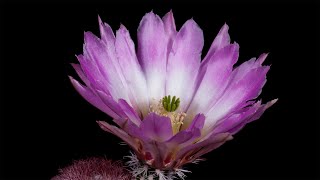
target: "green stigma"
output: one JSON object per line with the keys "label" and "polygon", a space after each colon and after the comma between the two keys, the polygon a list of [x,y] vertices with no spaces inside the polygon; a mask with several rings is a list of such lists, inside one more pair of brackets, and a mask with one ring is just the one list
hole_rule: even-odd
{"label": "green stigma", "polygon": [[172,100],[170,95],[168,96],[166,96],[162,98],[162,104],[165,110],[169,112],[174,112],[178,108],[180,103],[180,99],[178,98],[175,97],[177,96],[173,96]]}

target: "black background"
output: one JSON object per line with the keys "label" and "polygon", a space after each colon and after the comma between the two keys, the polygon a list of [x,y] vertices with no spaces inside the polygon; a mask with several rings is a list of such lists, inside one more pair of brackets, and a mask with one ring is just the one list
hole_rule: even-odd
{"label": "black background", "polygon": [[152,10],[161,17],[172,8],[178,29],[185,21],[192,17],[204,31],[205,43],[203,54],[206,53],[214,37],[225,22],[230,26],[231,40],[240,43],[240,63],[264,52],[271,52],[265,64],[273,64],[268,74],[268,81],[261,96],[264,101],[279,98],[278,102],[264,114],[261,119],[248,125],[230,141],[218,149],[204,156],[208,160],[197,165],[186,166],[194,172],[187,177],[193,179],[319,179],[319,91],[319,33],[319,3],[293,2],[283,3],[269,2],[252,3],[222,2],[210,2],[162,1],[107,2],[97,4],[73,3],[7,3],[1,3],[1,72],[1,118],[0,125],[1,179],[48,179],[57,173],[57,169],[66,165],[75,159],[102,155],[117,160],[128,154],[129,148],[118,144],[119,139],[100,130],[94,120],[101,119],[111,119],[81,98],[70,84],[67,75],[76,75],[68,63],[76,62],[75,54],[82,53],[83,31],[91,31],[98,35],[98,14],[115,30],[119,28],[120,23],[124,24],[129,30],[136,43],[136,30],[143,15]]}

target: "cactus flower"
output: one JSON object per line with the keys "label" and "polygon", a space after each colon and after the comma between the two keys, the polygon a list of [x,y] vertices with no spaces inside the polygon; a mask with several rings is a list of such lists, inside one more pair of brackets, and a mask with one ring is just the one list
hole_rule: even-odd
{"label": "cactus flower", "polygon": [[133,173],[137,178],[151,175],[147,168],[155,169],[154,176],[164,179],[169,179],[174,172],[180,177],[184,177],[182,166],[195,161],[201,156],[221,146],[248,123],[258,119],[266,109],[275,103],[276,99],[264,104],[256,100],[266,82],[266,75],[270,67],[262,65],[268,54],[262,54],[257,59],[253,58],[235,67],[239,53],[239,44],[230,42],[227,23],[223,26],[215,38],[206,56],[201,61],[201,54],[204,42],[203,32],[193,19],[186,21],[178,32],[176,29],[173,14],[170,10],[162,19],[152,12],[148,13],[142,18],[137,31],[137,47],[133,42],[128,31],[125,26],[121,25],[114,35],[110,26],[99,19],[100,31],[100,38],[89,32],[85,32],[84,39],[83,54],[77,56],[79,64],[72,64],[83,84],[71,77],[70,78],[72,83],[76,90],[90,103],[113,118],[115,126],[103,121],[97,121],[102,129],[119,137],[134,150],[133,158],[140,162],[131,162]]}

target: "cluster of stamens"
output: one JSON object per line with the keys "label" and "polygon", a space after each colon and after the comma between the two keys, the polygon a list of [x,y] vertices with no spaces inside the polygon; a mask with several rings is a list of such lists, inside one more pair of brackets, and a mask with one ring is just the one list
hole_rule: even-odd
{"label": "cluster of stamens", "polygon": [[153,112],[161,116],[169,117],[171,121],[173,134],[175,134],[179,132],[180,130],[180,128],[183,123],[184,118],[186,117],[186,113],[182,112],[176,112],[179,107],[180,101],[180,99],[175,97],[174,95],[172,99],[171,98],[170,94],[169,96],[166,96],[158,101],[159,102],[154,102],[150,104],[149,111],[152,112]]}

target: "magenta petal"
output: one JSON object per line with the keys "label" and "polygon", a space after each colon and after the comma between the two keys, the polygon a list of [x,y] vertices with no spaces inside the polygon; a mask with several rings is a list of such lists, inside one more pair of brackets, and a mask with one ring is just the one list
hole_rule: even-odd
{"label": "magenta petal", "polygon": [[141,67],[138,61],[135,51],[135,47],[133,42],[127,29],[123,25],[122,24],[116,34],[116,39],[115,46],[118,59],[121,68],[125,79],[129,89],[130,90],[129,95],[131,101],[134,106],[137,105],[140,111],[145,115],[147,112],[149,105],[149,100],[147,86],[145,77]]}
{"label": "magenta petal", "polygon": [[[96,65],[94,71],[100,72],[100,76],[96,77],[95,75],[93,78],[98,80],[98,77],[105,79],[104,84],[104,88],[106,88],[115,99],[121,98],[129,101],[128,94],[127,85],[124,81],[124,78],[121,78],[121,74],[119,65],[116,61],[115,51],[114,47],[108,47],[98,38],[90,32],[85,32],[85,48],[84,55],[90,60],[95,62]],[[108,48],[110,49],[106,52],[107,47]]]}
{"label": "magenta petal", "polygon": [[221,133],[219,134],[213,134],[203,141],[197,143],[183,148],[178,152],[176,159],[179,159],[187,155],[187,154],[191,154],[191,156],[187,158],[191,161],[189,162],[191,162],[200,156],[204,154],[217,148],[227,141],[232,139],[232,137],[230,133]]}
{"label": "magenta petal", "polygon": [[241,111],[232,115],[224,120],[221,120],[221,122],[219,122],[213,130],[215,134],[216,133],[228,132],[232,131],[232,129],[241,125],[241,124],[245,124],[249,118],[253,117],[252,116],[257,110],[261,105],[261,102],[259,101],[252,106],[251,106],[244,109],[241,109]]}
{"label": "magenta petal", "polygon": [[93,88],[101,90],[108,94],[110,94],[108,89],[107,88],[106,84],[108,84],[107,80],[103,77],[97,67],[96,63],[92,60],[89,59],[82,55],[78,55],[77,58],[85,75]]}
{"label": "magenta petal", "polygon": [[174,17],[171,9],[162,19],[164,24],[164,27],[166,32],[171,38],[175,36],[177,32],[176,29],[176,27]]}
{"label": "magenta petal", "polygon": [[186,142],[193,138],[195,136],[193,132],[187,131],[184,130],[179,132],[171,138],[165,142],[169,143],[167,144],[173,144],[173,146],[176,146]]}
{"label": "magenta petal", "polygon": [[[227,46],[217,51],[208,61],[208,65],[203,76],[198,78],[199,83],[198,88],[188,109],[187,114],[191,114],[201,112],[206,114],[209,110],[221,96],[225,89],[228,84],[229,77],[232,72],[233,65],[234,65],[238,58],[239,52],[239,45],[235,43]],[[186,122],[187,125],[190,122]]]}
{"label": "magenta petal", "polygon": [[100,17],[101,16],[98,16],[99,26],[101,39],[104,43],[109,44],[110,44],[114,45],[115,41],[115,37],[111,27],[106,23],[103,23]]}
{"label": "magenta petal", "polygon": [[120,116],[118,117],[126,117],[126,116],[122,109],[119,105],[113,98],[113,97],[104,93],[103,91],[98,90],[96,91],[98,95],[104,103],[110,107],[115,112]]}
{"label": "magenta petal", "polygon": [[143,70],[145,74],[148,87],[149,95],[150,99],[152,98],[156,99],[160,99],[164,96],[165,92],[165,79],[167,59],[167,55],[168,37],[165,31],[163,23],[160,17],[156,15],[152,12],[145,15],[142,19],[139,26],[138,31],[138,56]]}
{"label": "magenta petal", "polygon": [[183,130],[179,132],[167,141],[169,143],[173,143],[176,145],[188,142],[191,142],[197,138],[201,136],[201,129],[202,129],[204,125],[205,117],[203,114],[199,114],[197,115],[196,115],[189,127],[185,130]]}
{"label": "magenta petal", "polygon": [[217,148],[224,144],[225,142],[233,139],[232,135],[227,133],[227,134],[224,133],[222,134],[215,135],[215,137],[212,137],[211,142],[205,142],[209,144],[208,145],[204,145],[203,143],[202,147],[198,150],[197,150],[195,154],[193,154],[191,158],[192,158],[191,161],[195,160],[201,156],[212,151]]}
{"label": "magenta petal", "polygon": [[193,130],[197,129],[201,130],[203,128],[205,120],[205,116],[202,114],[197,114],[194,118],[192,122],[186,130],[189,131],[195,131]]}
{"label": "magenta petal", "polygon": [[167,59],[168,58],[170,51],[172,47],[173,41],[177,33],[176,28],[175,22],[172,11],[169,11],[162,19],[162,20],[164,24],[165,31],[168,37],[167,56],[166,54]]}
{"label": "magenta petal", "polygon": [[253,121],[259,119],[264,112],[264,111],[270,107],[278,101],[278,99],[273,99],[275,100],[270,101],[265,104],[261,105],[257,111],[255,113],[249,120],[248,118],[248,123]]}
{"label": "magenta petal", "polygon": [[117,136],[127,143],[129,145],[135,150],[137,151],[138,148],[136,143],[135,143],[134,139],[130,137],[127,133],[120,129],[107,123],[108,122],[101,121],[97,121],[97,122],[102,129]]}
{"label": "magenta petal", "polygon": [[218,50],[223,48],[230,44],[230,37],[228,33],[229,28],[227,24],[224,24],[215,38],[206,56],[202,62],[201,65],[201,67],[203,67],[207,66],[208,61]]}
{"label": "magenta petal", "polygon": [[277,100],[276,98],[275,100],[273,100],[265,104],[260,106],[256,111],[256,112],[249,117],[248,117],[245,119],[243,121],[227,131],[230,132],[228,133],[235,134],[241,130],[246,124],[251,122],[260,118],[260,117],[264,112],[267,109],[274,104]]}
{"label": "magenta petal", "polygon": [[116,113],[105,104],[104,103],[99,97],[94,94],[91,90],[84,86],[83,86],[77,81],[71,77],[70,76],[70,80],[73,85],[75,88],[79,93],[85,99],[90,103],[102,111],[114,118],[119,118],[119,115]]}
{"label": "magenta petal", "polygon": [[201,57],[201,53],[203,45],[203,32],[195,22],[195,21],[191,19],[186,22],[175,37],[169,57],[167,67],[166,91],[166,95],[176,96],[180,98],[181,102],[180,107],[181,111],[186,111],[186,109],[189,104],[194,92],[195,83],[198,72],[200,65]]}
{"label": "magenta petal", "polygon": [[126,115],[128,118],[130,120],[138,126],[140,126],[141,120],[136,112],[125,100],[121,99],[119,99],[118,103],[120,107]]}
{"label": "magenta petal", "polygon": [[84,83],[89,87],[90,85],[90,81],[88,80],[81,67],[80,64],[75,64],[73,63],[71,64],[74,69],[75,70],[77,74]]}
{"label": "magenta petal", "polygon": [[247,101],[251,100],[257,97],[259,94],[266,81],[266,74],[269,70],[269,66],[264,67],[260,67],[253,69],[246,74],[242,79],[237,80],[237,74],[235,70],[234,75],[234,79],[229,82],[230,84],[222,96],[206,115],[208,120],[206,122],[208,125],[206,129],[208,130],[212,128],[218,120],[225,118],[228,113],[236,111],[248,105]]}
{"label": "magenta petal", "polygon": [[162,142],[160,141],[164,141],[172,137],[173,133],[170,119],[168,117],[160,116],[154,113],[149,113],[145,119],[141,122],[140,129],[146,137],[151,137],[149,138]]}

